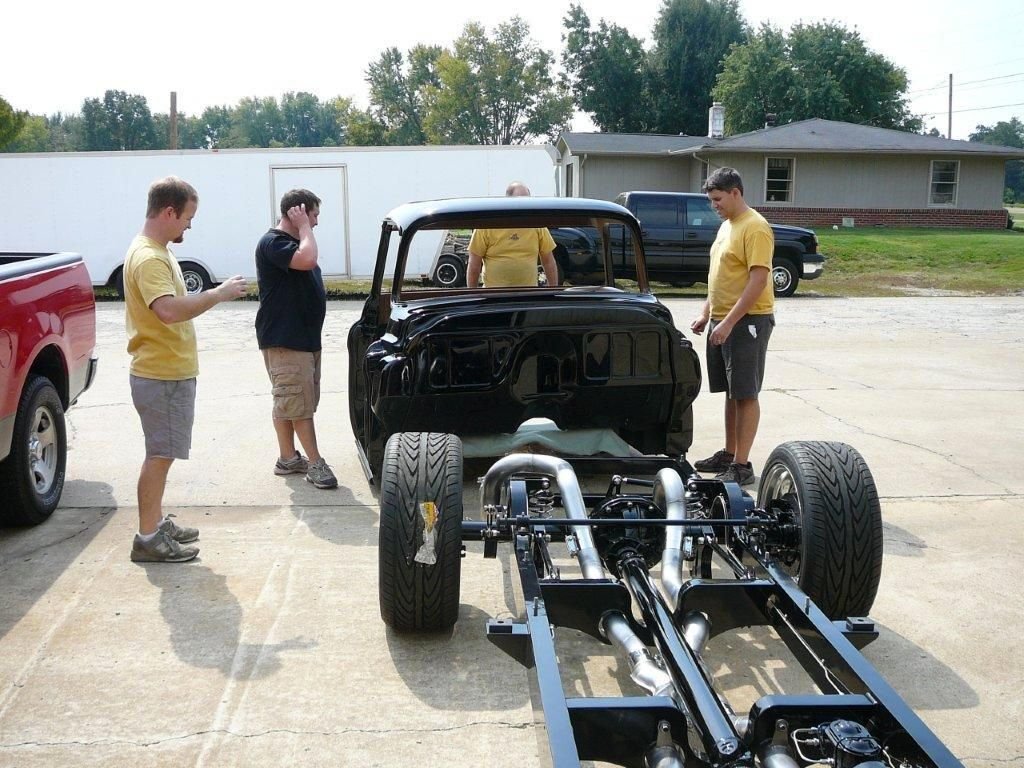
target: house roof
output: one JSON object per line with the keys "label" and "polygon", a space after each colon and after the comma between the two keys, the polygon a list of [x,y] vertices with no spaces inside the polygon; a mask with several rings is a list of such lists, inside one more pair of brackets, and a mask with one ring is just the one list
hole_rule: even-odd
{"label": "house roof", "polygon": [[719,139],[705,137],[594,133],[563,133],[559,139],[573,154],[639,154],[643,155],[752,152],[835,153],[911,153],[948,154],[999,157],[1009,159],[1024,158],[1024,149],[922,135],[908,132],[816,118],[763,129]]}

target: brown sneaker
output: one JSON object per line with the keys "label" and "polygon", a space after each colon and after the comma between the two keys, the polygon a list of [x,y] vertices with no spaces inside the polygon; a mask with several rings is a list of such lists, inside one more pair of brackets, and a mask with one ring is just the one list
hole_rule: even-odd
{"label": "brown sneaker", "polygon": [[694,468],[699,472],[712,472],[719,473],[727,470],[734,459],[734,454],[728,452],[723,449],[718,451],[710,457],[698,461],[694,464]]}
{"label": "brown sneaker", "polygon": [[329,466],[322,457],[310,465],[306,473],[305,479],[316,487],[322,489],[332,489],[337,487],[338,483],[337,479]]}
{"label": "brown sneaker", "polygon": [[190,543],[199,539],[199,532],[197,528],[179,526],[170,519],[175,516],[171,514],[165,517],[159,528],[167,531],[172,539],[180,544]]}
{"label": "brown sneaker", "polygon": [[161,527],[150,541],[146,541],[137,533],[134,539],[130,557],[133,562],[162,562],[173,563],[184,562],[194,559],[199,553],[199,549],[194,546],[184,546],[175,541],[165,527]]}
{"label": "brown sneaker", "polygon": [[295,456],[289,459],[278,459],[275,464],[274,470],[274,474],[280,476],[292,474],[305,474],[309,467],[308,460],[296,450]]}

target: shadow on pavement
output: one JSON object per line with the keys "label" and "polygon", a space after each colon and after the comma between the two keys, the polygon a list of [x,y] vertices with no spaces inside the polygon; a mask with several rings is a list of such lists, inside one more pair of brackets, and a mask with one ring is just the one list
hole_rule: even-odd
{"label": "shadow on pavement", "polygon": [[923,557],[928,546],[925,540],[907,530],[883,521],[883,550],[885,555],[908,557]]}
{"label": "shadow on pavement", "polygon": [[10,629],[20,621],[70,565],[74,564],[111,518],[117,506],[108,483],[80,480],[68,480],[62,498],[87,498],[97,500],[94,505],[87,507],[59,507],[48,520],[37,526],[25,528],[0,528],[0,582],[8,586],[0,592],[0,637],[5,636]]}
{"label": "shadow on pavement", "polygon": [[158,563],[142,564],[150,582],[161,590],[160,605],[162,615],[168,627],[173,648],[178,658],[191,666],[218,670],[226,677],[241,679],[263,678],[276,673],[281,667],[280,653],[294,650],[307,650],[316,646],[315,642],[298,638],[275,644],[242,642],[242,609],[237,599],[227,586],[226,577],[197,562],[184,567]]}

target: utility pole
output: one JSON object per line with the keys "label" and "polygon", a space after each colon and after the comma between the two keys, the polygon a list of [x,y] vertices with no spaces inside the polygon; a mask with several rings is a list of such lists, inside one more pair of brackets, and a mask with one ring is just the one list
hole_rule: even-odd
{"label": "utility pole", "polygon": [[952,112],[953,90],[953,74],[950,72],[949,77],[948,111],[948,121],[947,138],[951,140],[952,126]]}
{"label": "utility pole", "polygon": [[177,107],[176,109],[176,92],[172,91],[170,94],[169,135],[169,148],[175,151],[178,147]]}

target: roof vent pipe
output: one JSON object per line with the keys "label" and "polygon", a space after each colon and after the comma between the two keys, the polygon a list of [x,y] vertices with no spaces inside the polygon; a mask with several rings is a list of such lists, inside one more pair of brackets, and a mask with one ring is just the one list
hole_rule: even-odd
{"label": "roof vent pipe", "polygon": [[722,103],[715,101],[712,105],[709,111],[709,122],[708,137],[713,138],[724,138],[724,132],[725,109]]}

